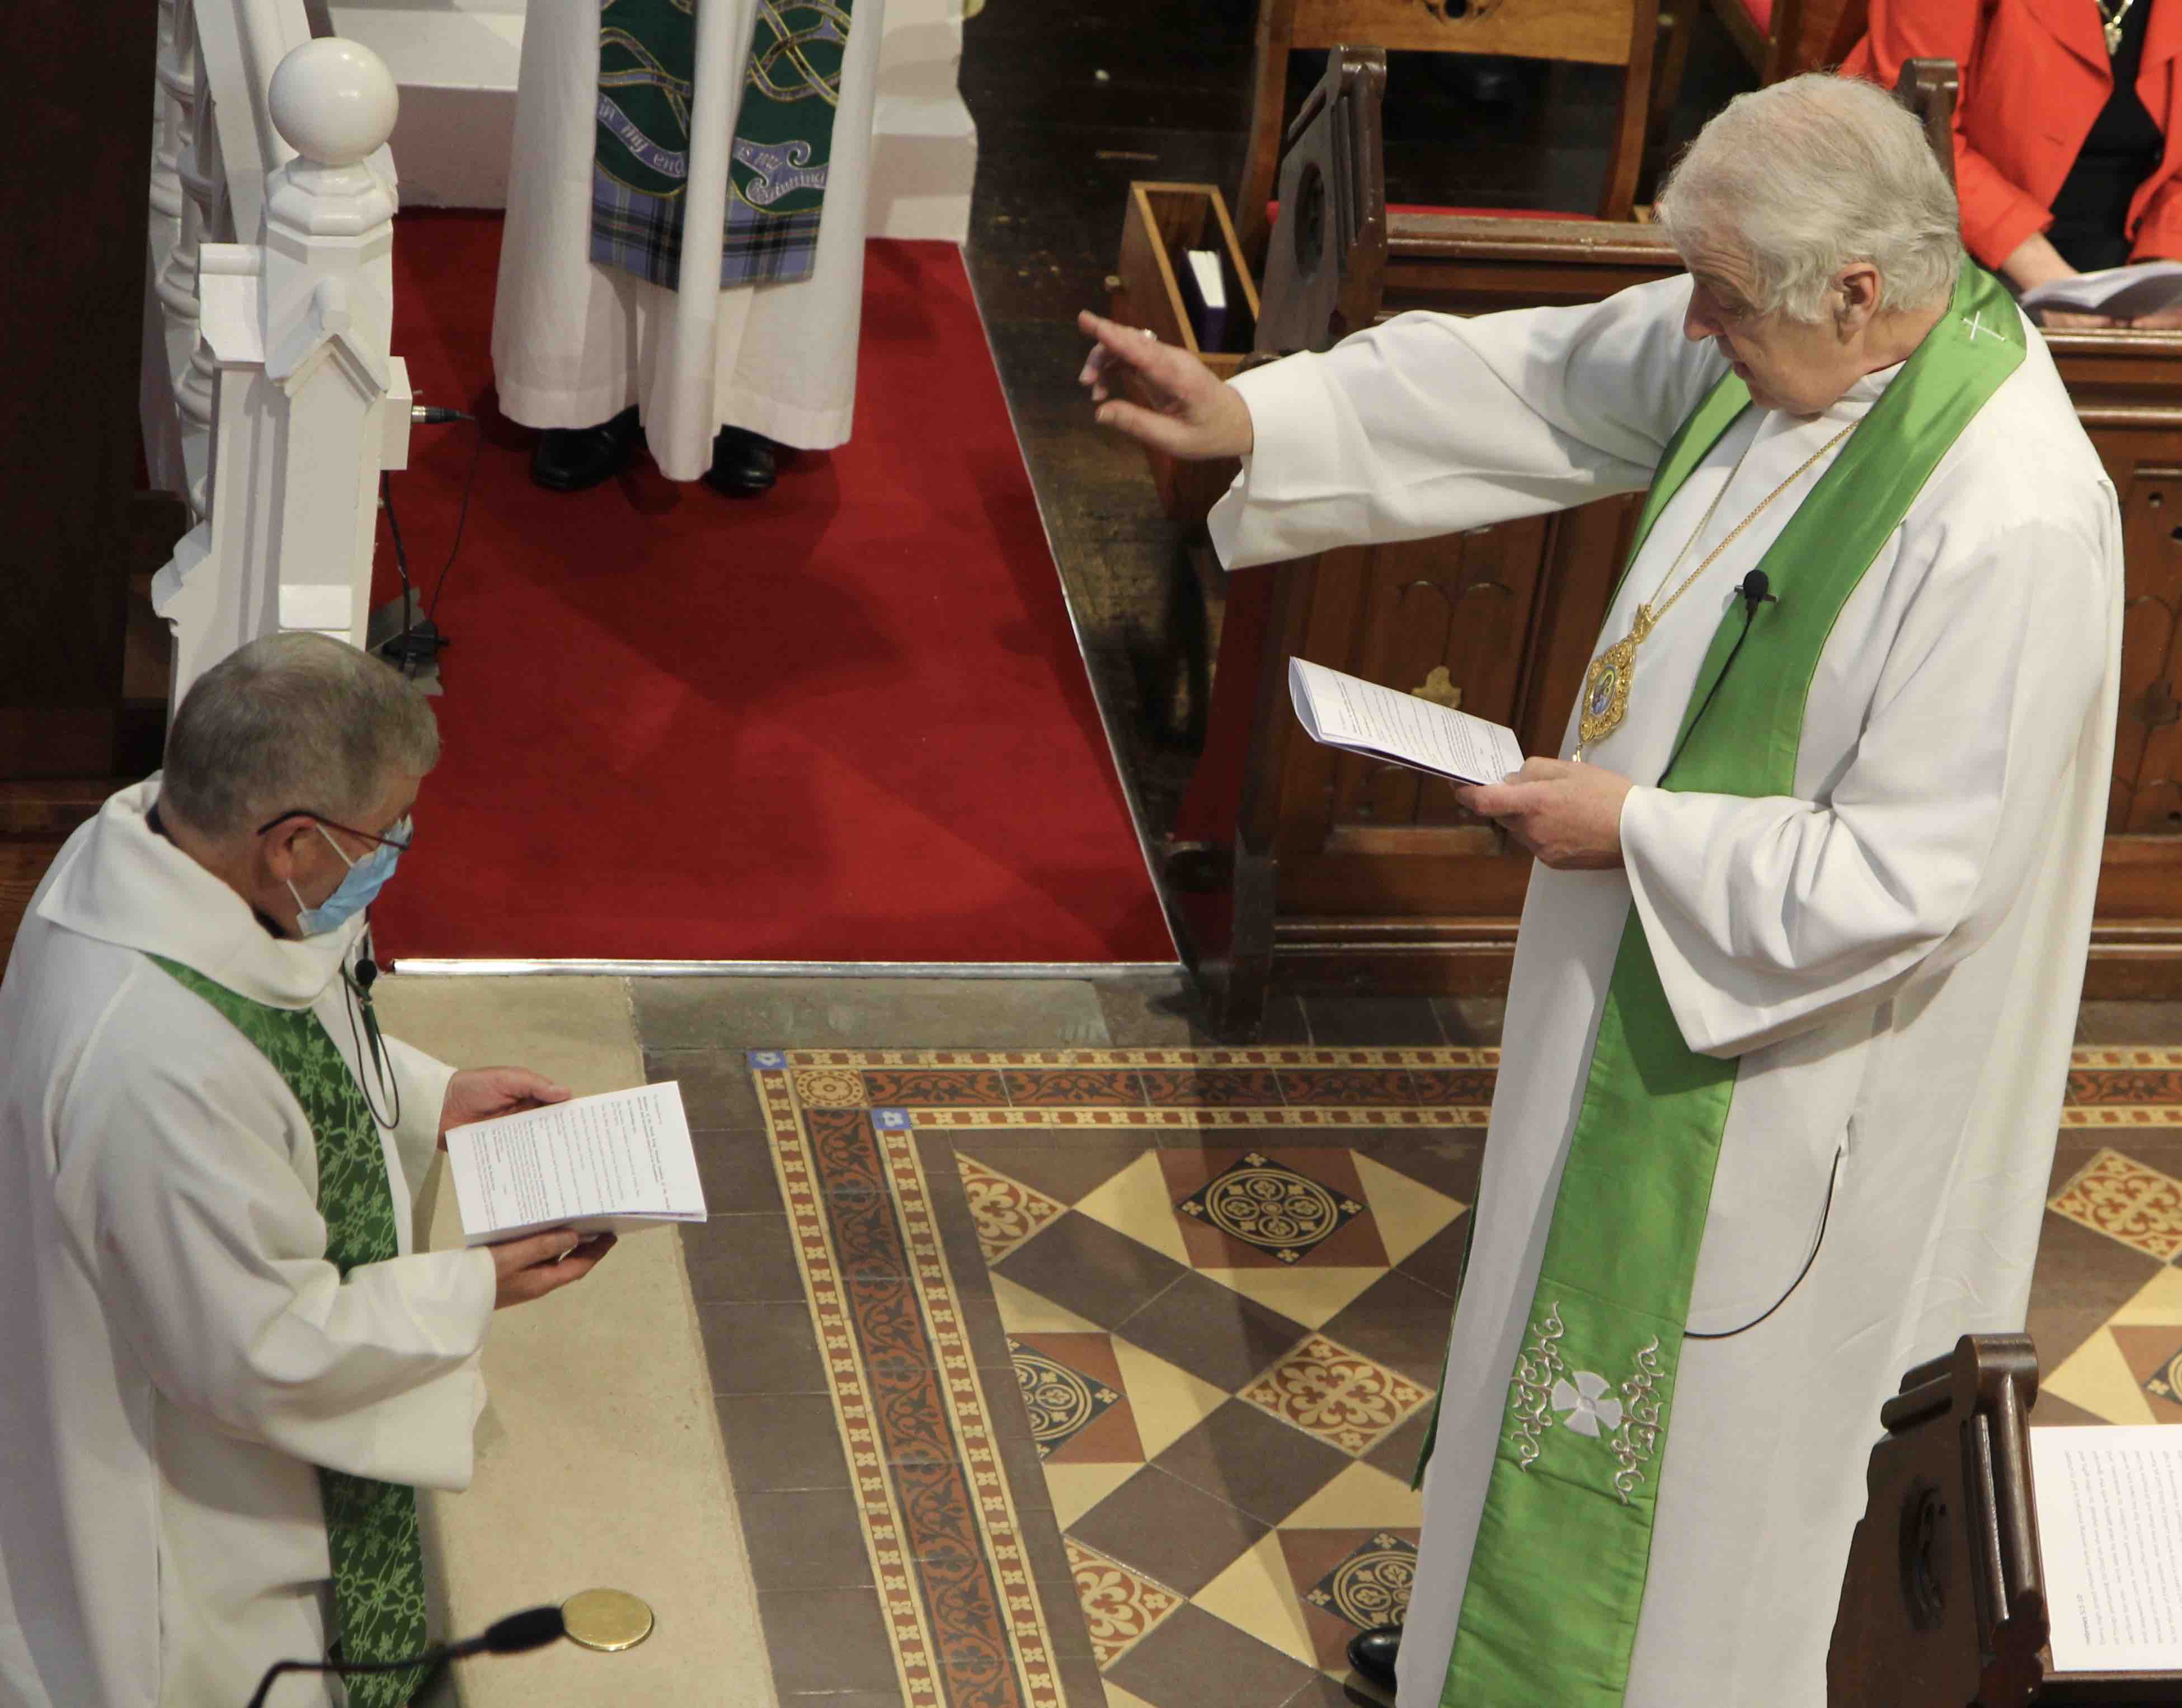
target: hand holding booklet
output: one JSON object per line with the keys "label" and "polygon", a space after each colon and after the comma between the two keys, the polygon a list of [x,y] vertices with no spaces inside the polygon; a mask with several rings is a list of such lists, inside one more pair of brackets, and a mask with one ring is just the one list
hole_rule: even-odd
{"label": "hand holding booklet", "polygon": [[563,1224],[585,1232],[618,1231],[667,1223],[703,1220],[707,1213],[678,1085],[669,1082],[573,1099],[451,1129],[446,1134],[446,1149],[467,1246],[495,1243]]}
{"label": "hand holding booklet", "polygon": [[1498,783],[1522,766],[1523,757],[1515,733],[1509,727],[1292,656],[1288,672],[1292,701],[1303,727],[1315,742],[1468,783]]}

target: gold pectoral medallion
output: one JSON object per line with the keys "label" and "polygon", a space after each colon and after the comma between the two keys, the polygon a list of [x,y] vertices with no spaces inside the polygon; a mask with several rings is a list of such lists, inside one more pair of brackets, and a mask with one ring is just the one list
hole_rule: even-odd
{"label": "gold pectoral medallion", "polygon": [[1603,740],[1619,727],[1625,717],[1636,653],[1653,625],[1649,605],[1639,605],[1628,634],[1598,655],[1588,666],[1582,695],[1579,732],[1579,752]]}

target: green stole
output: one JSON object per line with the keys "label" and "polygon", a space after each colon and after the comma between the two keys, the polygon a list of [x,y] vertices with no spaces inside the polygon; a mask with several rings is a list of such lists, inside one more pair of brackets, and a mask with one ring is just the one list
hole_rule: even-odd
{"label": "green stole", "polygon": [[[357,1266],[398,1256],[395,1204],[379,1134],[360,1086],[314,1011],[278,1009],[239,995],[185,965],[153,954],[153,962],[219,1012],[264,1055],[298,1102],[314,1136],[319,1178],[318,1208],[327,1230],[326,1257],[345,1276]],[[414,1489],[320,1468],[318,1473],[332,1572],[335,1619],[340,1656],[345,1661],[385,1661],[420,1653],[429,1644],[421,1540]],[[347,1680],[350,1708],[400,1708],[423,1686],[425,1668],[356,1677]]]}
{"label": "green stole", "polygon": [[[804,279],[814,271],[822,208],[828,179],[832,135],[851,20],[852,0],[756,0],[746,71],[731,146],[728,194],[719,279],[720,287]],[[678,289],[695,73],[695,0],[602,0],[590,258],[671,289]]]}
{"label": "green stole", "polygon": [[[1648,1572],[1658,1473],[1714,1175],[1739,1063],[1695,1053],[1685,1045],[1633,905],[1618,949],[1492,1471],[1442,1701],[1445,1708],[1608,1708],[1622,1701]],[[1792,794],[1806,697],[1838,613],[1947,450],[2026,353],[2021,320],[2011,298],[1991,275],[1965,261],[1949,308],[1852,435],[1761,561],[1780,602],[1750,626],[1738,670],[1721,681],[1725,658],[1746,625],[1739,604],[1724,614],[1686,707],[1672,789],[1753,797]],[[1722,379],[1669,443],[1636,528],[1631,565],[1665,504],[1749,401],[1747,388],[1731,374]],[[1690,721],[1718,683],[1717,701],[1692,733]]]}

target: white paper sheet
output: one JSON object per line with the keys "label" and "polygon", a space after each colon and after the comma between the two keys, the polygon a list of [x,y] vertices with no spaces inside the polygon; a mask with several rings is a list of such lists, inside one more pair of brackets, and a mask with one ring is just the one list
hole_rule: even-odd
{"label": "white paper sheet", "polygon": [[1510,728],[1292,656],[1289,674],[1292,702],[1306,732],[1321,743],[1471,783],[1499,782],[1524,762],[1519,742]]}
{"label": "white paper sheet", "polygon": [[500,1241],[540,1229],[567,1225],[587,1231],[621,1230],[667,1221],[702,1220],[706,1212],[678,1086],[667,1082],[576,1099],[450,1130],[446,1136],[449,1164],[468,1245]]}
{"label": "white paper sheet", "polygon": [[2055,1672],[2182,1670],[2182,1430],[2156,1426],[2034,1428],[2029,1434],[2051,1628],[2051,1649]]}
{"label": "white paper sheet", "polygon": [[2099,313],[2122,319],[2155,313],[2182,304],[2182,263],[2160,260],[2135,263],[2068,277],[2029,290],[2020,298],[2024,307]]}

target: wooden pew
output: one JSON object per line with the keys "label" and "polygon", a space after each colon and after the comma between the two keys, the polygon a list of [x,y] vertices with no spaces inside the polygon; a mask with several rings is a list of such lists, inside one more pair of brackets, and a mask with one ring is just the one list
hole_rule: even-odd
{"label": "wooden pew", "polygon": [[[1515,727],[1527,752],[1555,752],[1626,547],[1638,500],[1629,496],[1465,534],[1392,546],[1350,548],[1235,577],[1212,694],[1206,753],[1185,804],[1171,875],[1204,891],[1182,909],[1190,948],[1226,1028],[1242,1034],[1254,1026],[1267,988],[1488,994],[1505,988],[1529,861],[1496,827],[1465,817],[1441,784],[1311,743],[1288,712],[1284,662],[1292,653],[1407,691],[1436,686],[1459,693],[1463,708]],[[2182,335],[2124,332],[2055,333],[2050,345],[2121,499],[2129,568],[2129,603],[2114,787],[2085,993],[2094,997],[2182,997]],[[1374,319],[1421,307],[1471,314],[1519,306],[1592,301],[1627,285],[1681,271],[1658,229],[1642,224],[1534,222],[1388,213],[1383,248],[1344,258],[1379,282]],[[1283,300],[1268,289],[1261,323],[1304,345]],[[1330,139],[1308,131],[1294,146],[1332,169]],[[1925,100],[1950,97],[1949,80],[1925,68]],[[1359,197],[1383,207],[1383,187],[1364,185]],[[1348,50],[1349,66],[1370,64],[1370,50]]]}

